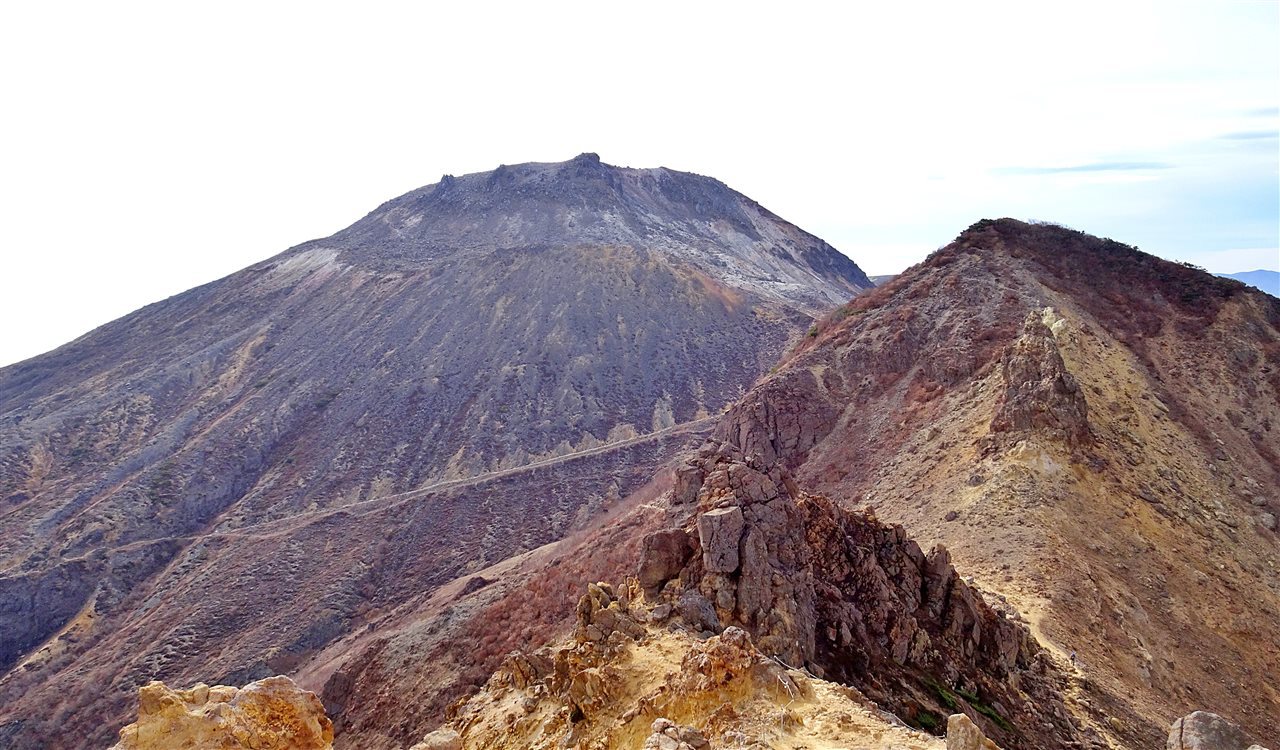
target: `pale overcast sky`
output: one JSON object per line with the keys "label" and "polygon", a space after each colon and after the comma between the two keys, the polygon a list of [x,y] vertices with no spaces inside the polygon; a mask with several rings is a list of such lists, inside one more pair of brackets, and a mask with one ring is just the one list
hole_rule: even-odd
{"label": "pale overcast sky", "polygon": [[525,161],[558,161],[591,150],[613,165],[672,167],[714,176],[838,247],[871,274],[896,272],[924,257],[980,217],[1048,219],[1221,272],[1280,267],[1280,2],[1033,3],[1011,3],[533,3],[111,2],[5,3],[0,12],[0,316],[0,365],[51,349],[115,317],[346,226],[389,198],[440,178]]}

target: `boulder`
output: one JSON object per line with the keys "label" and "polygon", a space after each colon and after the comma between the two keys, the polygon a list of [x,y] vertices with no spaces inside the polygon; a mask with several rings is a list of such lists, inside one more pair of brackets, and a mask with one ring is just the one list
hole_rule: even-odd
{"label": "boulder", "polygon": [[678,574],[693,554],[693,541],[683,529],[676,528],[659,531],[648,535],[642,541],[641,560],[637,575],[640,585],[647,590],[654,590]]}
{"label": "boulder", "polygon": [[240,687],[198,685],[189,690],[173,690],[161,682],[153,681],[140,688],[138,721],[121,729],[119,742],[112,750],[159,750],[182,747],[201,748],[244,747],[259,750],[332,750],[333,727],[316,695],[300,688],[287,677],[275,676]]}
{"label": "boulder", "polygon": [[700,515],[697,522],[698,533],[703,551],[704,568],[710,573],[731,573],[737,570],[739,563],[739,547],[745,523],[741,507],[731,506],[709,511]]}
{"label": "boulder", "polygon": [[452,729],[443,728],[432,732],[425,736],[423,740],[413,746],[409,750],[462,750],[463,744],[459,733]]}
{"label": "boulder", "polygon": [[711,746],[705,738],[696,728],[677,725],[666,718],[659,718],[651,724],[651,735],[644,741],[643,750],[702,750]]}
{"label": "boulder", "polygon": [[999,750],[998,746],[988,739],[969,717],[963,714],[955,714],[948,717],[946,736],[946,750]]}
{"label": "boulder", "polygon": [[1249,750],[1258,745],[1240,727],[1215,714],[1202,711],[1196,711],[1172,723],[1166,745],[1166,750]]}
{"label": "boulder", "polygon": [[696,631],[706,630],[713,632],[720,632],[721,624],[714,607],[709,600],[695,591],[686,591],[676,603],[675,608],[680,617],[692,628]]}

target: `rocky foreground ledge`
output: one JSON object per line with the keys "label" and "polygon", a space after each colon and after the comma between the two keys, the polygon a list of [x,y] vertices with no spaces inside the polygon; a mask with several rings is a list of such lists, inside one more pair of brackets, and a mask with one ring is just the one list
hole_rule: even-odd
{"label": "rocky foreground ledge", "polygon": [[[833,742],[855,742],[857,747],[927,750],[1000,750],[966,714],[954,714],[947,719],[945,741],[903,727],[857,692],[784,667],[758,653],[745,632],[733,627],[705,641],[658,630],[631,619],[607,591],[592,587],[609,600],[604,608],[585,606],[584,622],[623,623],[610,649],[579,635],[558,654],[560,666],[574,660],[596,661],[587,678],[560,684],[554,679],[539,680],[539,667],[526,657],[514,656],[480,695],[464,703],[448,725],[428,735],[410,750],[469,750],[476,748],[580,747],[679,750],[792,747],[797,740],[814,747]],[[139,718],[121,731],[118,750],[333,750],[333,729],[317,697],[280,675],[237,688],[199,684],[188,690],[174,690],[154,680],[139,690]],[[666,709],[686,723],[681,724],[664,717],[653,720],[643,733],[605,738],[582,736],[566,746],[552,719],[578,700],[600,709],[631,703],[633,715],[641,707]],[[1165,750],[1266,750],[1235,725],[1211,713],[1199,711],[1173,722]],[[666,672],[661,688],[636,701],[637,680],[626,680],[626,671]],[[733,694],[743,712],[731,717],[722,709],[700,717],[717,699]],[[726,722],[739,727],[725,732]]]}
{"label": "rocky foreground ledge", "polygon": [[318,697],[313,693],[300,689],[289,677],[275,676],[242,687],[197,685],[189,690],[175,690],[158,681],[153,681],[139,689],[138,721],[121,729],[119,743],[110,750],[237,750],[241,748],[256,750],[332,750],[333,728]]}

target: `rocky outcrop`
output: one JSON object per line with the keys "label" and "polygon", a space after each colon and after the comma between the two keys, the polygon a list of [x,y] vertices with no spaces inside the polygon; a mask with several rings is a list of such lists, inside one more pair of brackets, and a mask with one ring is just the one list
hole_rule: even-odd
{"label": "rocky outcrop", "polygon": [[1165,750],[1255,750],[1264,750],[1240,727],[1215,714],[1203,711],[1197,711],[1175,721],[1171,726]]}
{"label": "rocky outcrop", "polygon": [[948,718],[946,733],[946,750],[999,750],[998,746],[987,738],[968,716],[961,714],[953,714]]}
{"label": "rocky outcrop", "polygon": [[[861,693],[788,668],[759,651],[746,631],[731,625],[718,635],[694,635],[676,621],[658,624],[636,586],[615,589],[597,585],[583,597],[577,636],[566,642],[534,652],[513,654],[477,694],[453,706],[447,726],[431,734],[411,750],[478,748],[493,750],[557,750],[568,746],[596,750],[701,750],[720,747],[762,750],[773,747],[857,747],[869,750],[942,750],[941,740],[888,722]],[[637,638],[619,635],[596,641],[582,639],[586,623],[596,624],[600,614],[611,611],[642,625]]]}
{"label": "rocky outcrop", "polygon": [[681,726],[665,718],[660,718],[655,720],[651,726],[652,734],[644,741],[643,750],[702,750],[710,747],[710,743],[695,727]]}
{"label": "rocky outcrop", "polygon": [[578,626],[575,634],[580,642],[607,642],[616,643],[619,637],[637,638],[643,633],[643,629],[628,613],[628,599],[614,596],[613,588],[608,583],[588,584],[586,594],[580,598],[577,608]]}
{"label": "rocky outcrop", "polygon": [[640,585],[647,590],[654,588],[678,574],[687,562],[695,547],[689,535],[682,529],[668,529],[647,535],[643,541],[641,562],[637,575]]}
{"label": "rocky outcrop", "polygon": [[741,508],[736,505],[707,511],[698,517],[697,525],[699,540],[702,546],[703,566],[709,573],[731,573],[737,570],[739,565],[739,546],[744,526],[744,521]]}
{"label": "rocky outcrop", "polygon": [[991,424],[991,432],[1016,434],[1039,430],[1061,438],[1069,445],[1078,446],[1087,443],[1090,437],[1087,406],[1082,388],[1066,367],[1052,332],[1044,321],[1045,312],[1031,312],[1025,320],[1021,336],[1006,350],[1000,365],[1005,387],[996,406],[996,412]]}
{"label": "rocky outcrop", "polygon": [[[1023,625],[996,612],[958,575],[944,546],[926,553],[898,526],[883,525],[870,513],[847,512],[825,497],[802,492],[782,465],[744,454],[737,446],[711,440],[686,462],[683,476],[702,478],[696,493],[677,486],[672,498],[695,497],[696,507],[674,506],[691,520],[680,530],[697,536],[699,551],[680,572],[663,581],[654,602],[667,601],[694,632],[727,625],[749,631],[758,649],[787,663],[859,688],[918,726],[941,728],[941,716],[963,705],[982,718],[985,729],[1010,747],[1030,747],[1017,725],[1049,726],[1057,739],[1039,747],[1075,741],[1079,730],[1062,705],[1059,680],[1051,672],[1047,658]],[[657,575],[645,580],[656,585]]]}
{"label": "rocky outcrop", "polygon": [[410,750],[462,750],[463,746],[460,734],[455,730],[446,728],[431,732],[420,742],[414,745]]}
{"label": "rocky outcrop", "polygon": [[331,750],[334,731],[317,696],[299,688],[288,677],[278,676],[252,683],[243,687],[197,685],[189,690],[174,690],[155,680],[139,689],[138,721],[121,730],[119,743],[111,750],[171,750],[175,748],[252,748],[256,750]]}

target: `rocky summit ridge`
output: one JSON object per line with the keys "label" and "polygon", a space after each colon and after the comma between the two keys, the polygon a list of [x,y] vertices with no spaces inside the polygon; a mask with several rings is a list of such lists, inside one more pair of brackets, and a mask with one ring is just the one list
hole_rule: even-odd
{"label": "rocky summit ridge", "polygon": [[297,669],[326,647],[369,628],[447,583],[551,544],[612,510],[680,450],[701,440],[717,413],[739,396],[827,311],[869,284],[855,264],[824,243],[711,178],[664,169],[623,169],[586,155],[564,163],[515,165],[455,178],[400,196],[332,237],[305,243],[225,278],[141,309],[40,357],[0,369],[0,747],[41,747],[52,737],[102,739],[123,723],[134,690],[152,680],[238,684]]}

